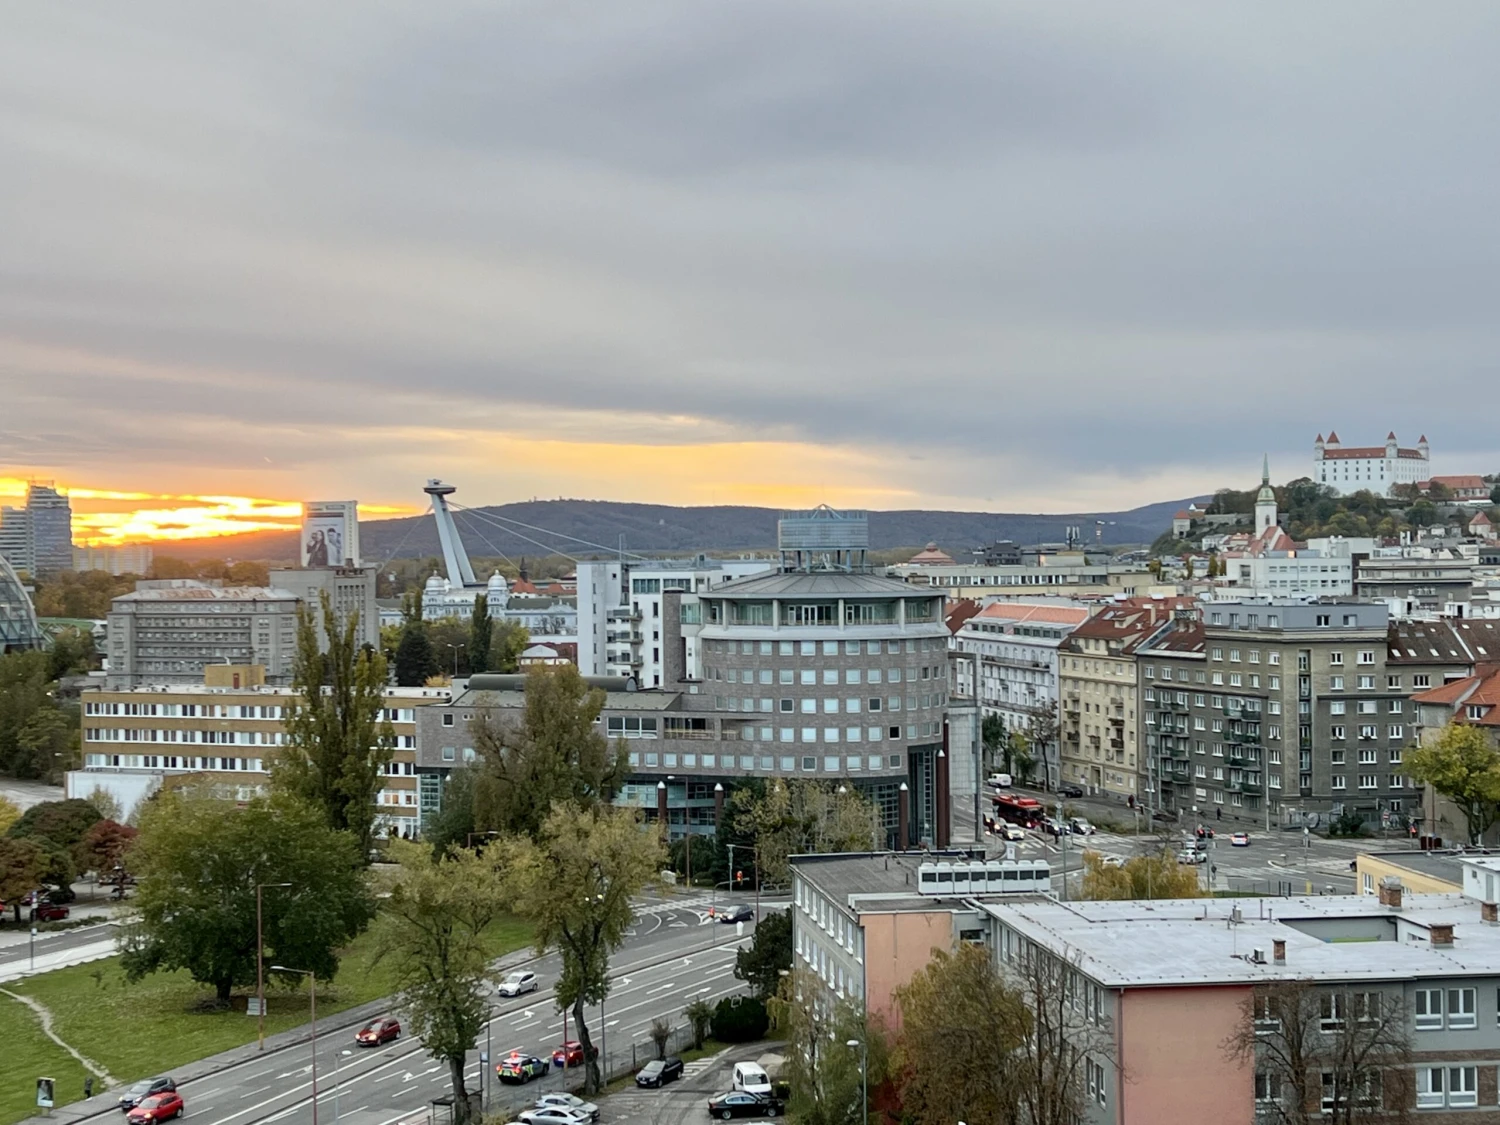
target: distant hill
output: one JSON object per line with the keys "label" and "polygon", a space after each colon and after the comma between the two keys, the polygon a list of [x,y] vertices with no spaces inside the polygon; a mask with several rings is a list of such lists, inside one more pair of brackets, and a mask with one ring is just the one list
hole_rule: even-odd
{"label": "distant hill", "polygon": [[[507,504],[456,513],[456,521],[470,553],[477,556],[507,555],[513,557],[558,552],[582,557],[616,552],[620,546],[635,553],[774,549],[780,509],[728,506],[688,507],[580,500],[552,500]],[[869,512],[872,549],[919,547],[933,541],[962,561],[973,547],[1008,538],[1020,544],[1063,541],[1067,527],[1080,527],[1085,539],[1108,545],[1152,543],[1170,524],[1173,513],[1191,502],[1187,499],[1153,504],[1121,512],[1095,512],[1060,515],[909,510]],[[154,544],[157,555],[184,559],[223,558],[293,561],[296,556],[296,535],[288,532],[258,532],[237,536]],[[439,554],[439,545],[430,513],[421,516],[360,522],[362,551],[366,561]],[[493,523],[483,517],[514,521],[524,527]]]}

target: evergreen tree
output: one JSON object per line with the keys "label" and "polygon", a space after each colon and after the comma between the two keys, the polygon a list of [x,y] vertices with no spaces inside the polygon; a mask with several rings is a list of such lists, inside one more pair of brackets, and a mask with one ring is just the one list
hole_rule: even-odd
{"label": "evergreen tree", "polygon": [[395,657],[395,673],[398,686],[418,687],[423,685],[440,670],[426,625],[420,621],[410,621],[404,626]]}
{"label": "evergreen tree", "polygon": [[468,645],[468,659],[471,674],[489,671],[490,650],[493,633],[493,626],[489,612],[487,596],[481,593],[476,599],[470,624],[470,635]]}

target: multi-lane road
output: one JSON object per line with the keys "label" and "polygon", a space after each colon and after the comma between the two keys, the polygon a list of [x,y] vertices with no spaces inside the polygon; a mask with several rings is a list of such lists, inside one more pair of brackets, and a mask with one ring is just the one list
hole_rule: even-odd
{"label": "multi-lane road", "polygon": [[[425,1114],[433,1100],[452,1094],[448,1066],[429,1057],[419,1040],[408,1035],[379,1048],[356,1048],[349,1014],[320,1023],[317,1041],[317,1096],[314,1110],[312,1041],[304,1034],[289,1035],[287,1044],[261,1053],[245,1048],[182,1068],[179,1084],[189,1116],[203,1125],[325,1125],[389,1125]],[[591,1038],[617,1068],[631,1059],[631,1049],[648,1042],[650,1025],[659,1017],[683,1025],[682,1009],[696,997],[716,1000],[745,988],[733,975],[736,948],[750,940],[754,924],[724,925],[710,917],[710,899],[681,896],[643,903],[622,947],[612,959],[612,991],[604,1004],[587,1011]],[[555,1073],[519,1088],[495,1082],[493,1065],[512,1051],[547,1058],[564,1039],[564,1019],[551,1000],[559,966],[552,956],[524,963],[540,977],[539,991],[516,998],[493,997],[491,1020],[465,1063],[466,1083],[471,1091],[488,1089],[488,1105],[496,1110],[528,1104],[543,1092],[577,1085],[577,1075]],[[87,1119],[72,1105],[69,1119]],[[577,1038],[569,1014],[567,1038]],[[519,963],[524,954],[507,958],[507,965]]]}

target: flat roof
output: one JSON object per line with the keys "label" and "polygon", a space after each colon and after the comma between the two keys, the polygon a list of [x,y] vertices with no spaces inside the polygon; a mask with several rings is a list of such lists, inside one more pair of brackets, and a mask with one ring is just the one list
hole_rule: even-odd
{"label": "flat roof", "polygon": [[[968,852],[962,849],[950,849],[943,852],[890,852],[814,854],[792,856],[790,861],[795,870],[822,893],[846,904],[850,896],[901,896],[909,891],[913,895],[919,894],[918,869],[924,864],[945,860],[951,862],[969,859]],[[930,900],[935,896],[924,896]]]}
{"label": "flat roof", "polygon": [[1468,854],[1451,851],[1390,850],[1385,851],[1361,853],[1359,859],[1368,858],[1426,876],[1441,879],[1457,887],[1462,887],[1462,859],[1467,858],[1477,858],[1484,853],[1476,851]]}
{"label": "flat roof", "polygon": [[[1038,901],[986,903],[984,908],[995,919],[1042,947],[1078,961],[1079,970],[1106,987],[1227,986],[1291,980],[1359,981],[1500,975],[1500,926],[1483,923],[1478,901],[1456,894],[1404,894],[1402,908],[1385,907],[1370,895],[1248,899],[1201,899],[1077,902]],[[1452,946],[1433,946],[1427,934],[1428,926],[1451,923],[1454,937]],[[1274,962],[1273,941],[1286,941],[1286,961]],[[1264,964],[1249,959],[1254,949],[1265,951]],[[1390,933],[1391,940],[1370,940],[1376,933]],[[1241,921],[1231,922],[1231,912],[1238,908]]]}
{"label": "flat roof", "polygon": [[[113,688],[95,686],[82,688],[82,693],[163,697],[188,695],[193,696],[210,695],[214,696],[239,695],[251,697],[278,696],[282,697],[299,695],[300,691],[288,686],[256,685],[237,687],[218,687],[201,684],[142,686]],[[449,701],[450,695],[448,689],[424,687],[385,687],[382,698],[436,703]]]}
{"label": "flat roof", "polygon": [[703,597],[754,598],[793,597],[891,597],[930,598],[938,595],[900,580],[879,575],[834,571],[822,572],[782,572],[754,575],[732,581],[703,592]]}
{"label": "flat roof", "polygon": [[[653,712],[675,710],[681,693],[653,691],[607,692],[602,713],[625,711]],[[525,691],[471,689],[452,700],[452,707],[487,708],[521,710],[525,704]]]}

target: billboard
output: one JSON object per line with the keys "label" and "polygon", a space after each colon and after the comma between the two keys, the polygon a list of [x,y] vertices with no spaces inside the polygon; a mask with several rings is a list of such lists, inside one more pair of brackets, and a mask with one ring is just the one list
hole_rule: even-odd
{"label": "billboard", "polygon": [[306,502],[303,506],[300,565],[309,568],[338,567],[350,563],[356,566],[360,565],[357,501],[335,501],[331,502]]}

